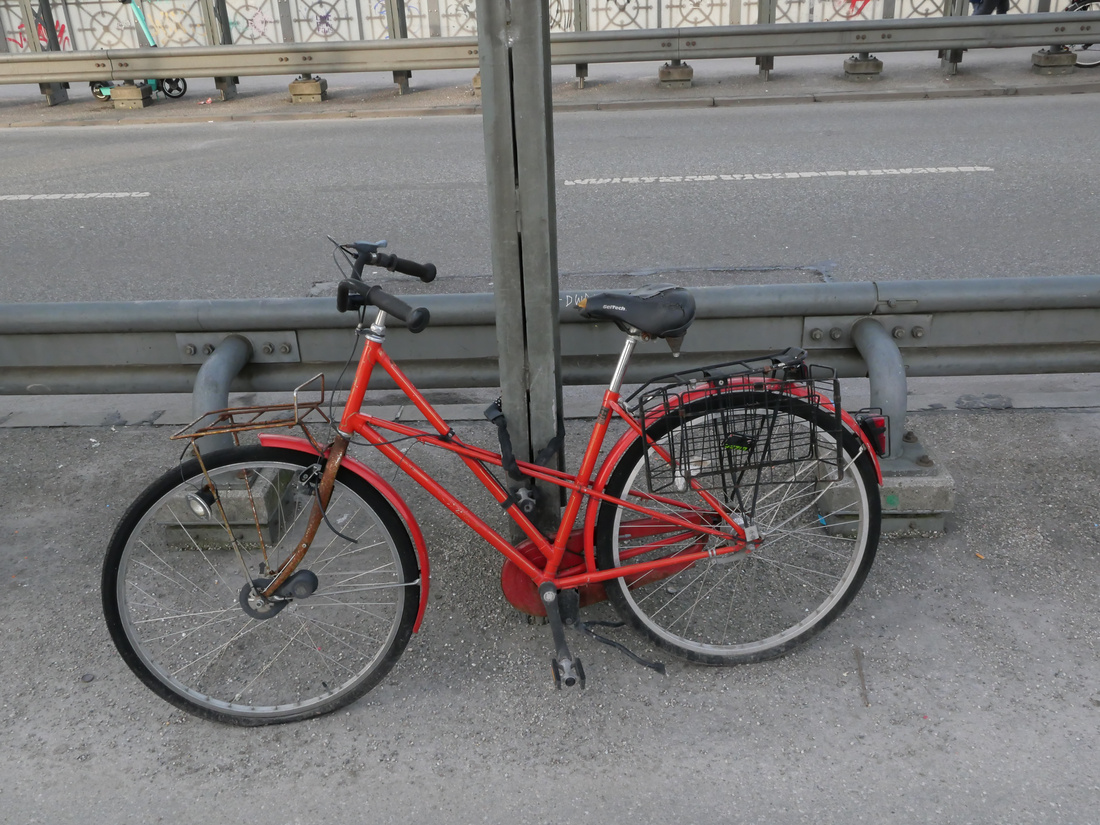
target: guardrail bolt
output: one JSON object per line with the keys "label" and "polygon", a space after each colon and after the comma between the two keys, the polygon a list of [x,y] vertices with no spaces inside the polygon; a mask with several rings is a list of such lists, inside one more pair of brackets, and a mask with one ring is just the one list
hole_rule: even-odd
{"label": "guardrail bolt", "polygon": [[924,337],[925,331],[923,327],[917,326],[912,329],[911,333],[912,337],[916,339],[920,339]]}
{"label": "guardrail bolt", "polygon": [[202,348],[203,354],[209,356],[214,352],[215,348],[212,344],[205,344]]}
{"label": "guardrail bolt", "polygon": [[194,356],[197,352],[197,348],[192,344],[186,344],[183,349],[185,355],[190,356]]}
{"label": "guardrail bolt", "polygon": [[899,326],[892,329],[892,334],[895,339],[902,339],[905,335],[905,329]]}
{"label": "guardrail bolt", "polygon": [[830,338],[835,341],[839,341],[843,335],[843,330],[838,327],[833,327],[830,331]]}
{"label": "guardrail bolt", "polygon": [[270,355],[274,354],[275,349],[273,344],[269,342],[263,344],[262,351],[265,355]]}
{"label": "guardrail bolt", "polygon": [[822,340],[824,336],[823,330],[815,328],[810,331],[809,335],[811,340],[818,341]]}
{"label": "guardrail bolt", "polygon": [[283,343],[279,348],[280,352],[285,355],[291,354],[292,350],[291,346],[287,343]]}

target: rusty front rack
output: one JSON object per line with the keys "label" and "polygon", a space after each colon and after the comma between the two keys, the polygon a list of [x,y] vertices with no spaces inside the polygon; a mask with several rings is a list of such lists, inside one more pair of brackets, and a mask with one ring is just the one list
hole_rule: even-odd
{"label": "rusty front rack", "polygon": [[[321,408],[325,401],[324,373],[320,373],[294,389],[292,403],[237,407],[211,411],[198,418],[171,436],[172,440],[188,439],[193,443],[206,435],[232,434],[236,445],[240,445],[240,435],[246,432],[284,428],[299,427],[317,451],[322,453],[324,448],[311,433],[310,425],[330,425],[331,419]],[[307,390],[315,393],[319,384],[318,397],[307,400],[300,399],[300,394]]]}

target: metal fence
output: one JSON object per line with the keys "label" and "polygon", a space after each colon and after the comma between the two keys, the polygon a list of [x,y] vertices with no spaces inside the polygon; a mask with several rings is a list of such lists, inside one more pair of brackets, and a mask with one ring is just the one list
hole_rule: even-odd
{"label": "metal fence", "polygon": [[[934,19],[967,13],[967,0],[764,0],[763,5],[757,0],[549,0],[552,32],[623,32],[655,29],[855,20]],[[478,35],[474,0],[224,0],[228,37],[234,45],[375,41],[401,37],[400,29],[392,25],[390,8],[403,4],[407,39],[466,37]],[[128,6],[115,0],[53,0],[50,4],[61,51],[140,48],[143,44]],[[223,42],[217,23],[220,4],[213,0],[134,0],[142,7],[158,45],[176,47],[215,45]],[[35,36],[45,51],[49,40],[36,0],[0,0],[0,52],[23,53],[35,50],[30,38]],[[1012,0],[1012,12],[1033,13],[1063,10],[1069,0]]]}

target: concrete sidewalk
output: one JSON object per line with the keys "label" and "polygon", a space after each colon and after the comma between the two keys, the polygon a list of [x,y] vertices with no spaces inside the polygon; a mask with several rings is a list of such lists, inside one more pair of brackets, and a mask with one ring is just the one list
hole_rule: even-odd
{"label": "concrete sidewalk", "polygon": [[[844,78],[844,55],[776,58],[776,68],[765,81],[751,59],[709,60],[696,62],[693,85],[686,89],[662,89],[657,78],[658,64],[592,64],[584,89],[577,89],[572,65],[552,68],[554,108],[559,112],[651,108],[685,108],[841,101],[912,100],[957,97],[1094,93],[1100,91],[1100,69],[1079,69],[1067,76],[1038,75],[1030,65],[1034,48],[967,51],[957,73],[948,75],[934,52],[879,54],[886,67],[879,79],[859,81]],[[36,85],[0,86],[0,126],[15,127],[309,119],[479,114],[480,102],[472,90],[473,71],[414,72],[409,95],[399,95],[388,73],[327,75],[330,99],[321,103],[291,104],[287,87],[294,77],[242,77],[238,97],[229,101],[216,101],[212,78],[189,79],[189,92],[178,101],[162,98],[143,110],[118,110],[93,98],[86,83],[72,83],[68,103],[49,108]]]}
{"label": "concrete sidewalk", "polygon": [[[556,692],[550,684],[548,627],[530,624],[504,601],[497,579],[501,561],[444,509],[392,470],[368,458],[399,486],[425,529],[432,557],[431,598],[424,624],[391,675],[364,699],[335,715],[288,727],[244,731],[190,719],[159,700],[130,674],[109,641],[99,606],[99,566],[116,521],[142,488],[180,456],[169,427],[123,422],[107,396],[71,420],[95,426],[28,427],[25,419],[0,426],[0,450],[6,463],[0,519],[4,666],[0,670],[0,804],[8,823],[207,823],[260,820],[273,823],[546,823],[575,819],[596,823],[1097,823],[1100,681],[1098,575],[1100,568],[1100,408],[1094,378],[1046,377],[1030,388],[1021,378],[918,387],[908,423],[957,482],[957,509],[944,534],[886,538],[865,586],[850,609],[813,642],[778,661],[730,669],[708,669],[669,659],[626,630],[612,632],[640,655],[663,658],[670,670],[663,678],[583,636],[572,641],[588,672],[588,689]],[[474,488],[462,466],[417,447],[411,456],[475,506]],[[495,431],[486,422],[456,423],[462,438],[490,446]],[[574,454],[583,442],[585,424],[569,421],[569,445]],[[477,509],[499,525],[499,509],[483,500]],[[1044,386],[1062,407],[1043,407]],[[590,618],[607,618],[607,607],[594,607]],[[975,393],[999,403],[972,404]]]}

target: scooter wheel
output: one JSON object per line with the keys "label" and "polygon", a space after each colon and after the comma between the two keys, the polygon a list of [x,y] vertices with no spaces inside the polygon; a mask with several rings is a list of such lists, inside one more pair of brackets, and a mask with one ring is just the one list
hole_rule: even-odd
{"label": "scooter wheel", "polygon": [[182,97],[187,92],[187,84],[185,79],[179,78],[167,78],[160,81],[161,89],[166,96],[173,99]]}
{"label": "scooter wheel", "polygon": [[104,89],[109,89],[110,85],[109,81],[95,81],[90,83],[91,90],[94,97],[98,100],[104,101],[109,99],[109,92],[104,91]]}

